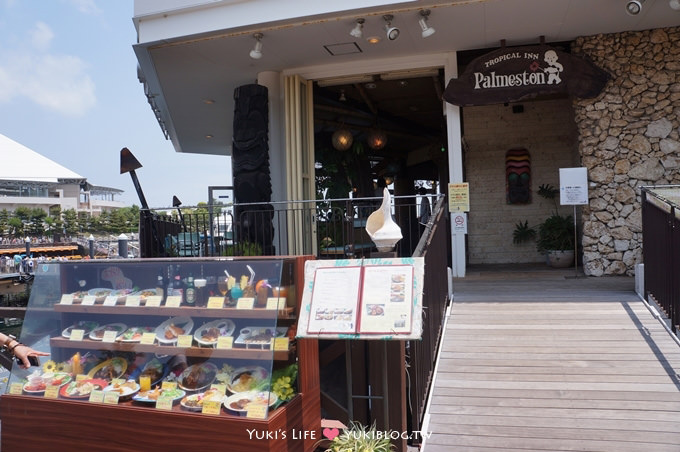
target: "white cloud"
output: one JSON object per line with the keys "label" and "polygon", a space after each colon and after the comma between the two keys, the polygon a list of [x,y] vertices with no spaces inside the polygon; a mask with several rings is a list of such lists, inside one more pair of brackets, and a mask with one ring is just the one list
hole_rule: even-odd
{"label": "white cloud", "polygon": [[44,51],[48,50],[52,40],[54,38],[54,34],[49,26],[43,22],[38,22],[33,30],[30,32],[31,36],[31,41],[34,47],[39,50]]}
{"label": "white cloud", "polygon": [[102,12],[98,6],[97,6],[93,0],[68,0],[68,2],[72,4],[79,12],[86,14],[98,15]]}
{"label": "white cloud", "polygon": [[0,57],[0,92],[0,101],[8,101],[15,97],[25,97],[37,104],[49,110],[68,116],[79,116],[84,114],[96,104],[95,84],[86,71],[86,65],[80,58],[68,55],[28,54],[24,52],[21,56]]}

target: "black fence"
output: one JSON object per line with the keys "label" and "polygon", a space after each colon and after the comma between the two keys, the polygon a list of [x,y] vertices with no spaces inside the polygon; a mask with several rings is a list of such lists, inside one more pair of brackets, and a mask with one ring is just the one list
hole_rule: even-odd
{"label": "black fence", "polygon": [[642,212],[644,267],[644,283],[645,299],[654,301],[663,311],[670,321],[673,330],[677,335],[680,328],[680,264],[680,186],[673,187],[642,187]]}
{"label": "black fence", "polygon": [[[436,205],[434,214],[419,242],[413,256],[424,258],[425,270],[423,288],[423,333],[421,341],[409,341],[407,351],[407,368],[411,431],[420,431],[434,372],[436,358],[441,337],[445,312],[450,301],[449,292],[448,256],[451,248],[448,221],[449,217],[443,197]],[[413,444],[419,444],[421,437],[415,434]]]}
{"label": "black fence", "polygon": [[[377,250],[365,229],[368,216],[380,206],[382,198],[349,198],[317,201],[294,201],[271,203],[242,203],[229,206],[209,206],[205,208],[158,209],[140,212],[140,257],[235,256],[267,256],[312,254],[321,259],[334,259],[366,256]],[[412,255],[426,226],[417,217],[421,200],[420,196],[393,197],[392,213],[404,236],[396,245],[398,255],[404,257]]]}

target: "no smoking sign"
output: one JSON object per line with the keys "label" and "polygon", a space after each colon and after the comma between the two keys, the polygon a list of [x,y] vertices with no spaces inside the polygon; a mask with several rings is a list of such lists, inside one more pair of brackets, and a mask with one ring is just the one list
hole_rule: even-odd
{"label": "no smoking sign", "polygon": [[453,233],[458,233],[467,234],[467,217],[466,213],[462,212],[457,212],[452,214]]}

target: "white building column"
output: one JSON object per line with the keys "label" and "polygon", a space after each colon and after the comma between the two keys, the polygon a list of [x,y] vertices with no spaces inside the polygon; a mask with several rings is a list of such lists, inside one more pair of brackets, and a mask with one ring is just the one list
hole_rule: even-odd
{"label": "white building column", "polygon": [[284,105],[281,73],[270,71],[260,72],[257,77],[257,83],[268,88],[269,112],[269,159],[272,188],[272,201],[285,201],[286,191],[285,171],[281,170],[285,168],[285,142],[284,129],[285,119],[283,115],[283,105]]}
{"label": "white building column", "polygon": [[[448,142],[447,141],[449,172],[449,183],[464,183],[463,176],[462,141],[461,136],[460,107],[444,102],[446,118]],[[452,232],[455,228],[451,227],[452,265],[453,277],[464,277],[466,270],[466,257],[465,234]],[[457,60],[457,52],[451,52],[448,57],[445,67],[445,79],[448,83],[450,79],[458,77]],[[450,224],[453,225],[453,217],[451,213]]]}

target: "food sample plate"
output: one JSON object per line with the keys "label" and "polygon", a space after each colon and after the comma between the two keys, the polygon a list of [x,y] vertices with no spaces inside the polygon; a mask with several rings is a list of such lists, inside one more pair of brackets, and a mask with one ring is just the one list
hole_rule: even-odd
{"label": "food sample plate", "polygon": [[[116,378],[120,378],[124,375],[128,365],[127,361],[121,357],[115,357],[105,361],[92,368],[87,374],[90,379],[103,379],[110,380]],[[108,382],[107,384],[103,386],[108,386]]]}
{"label": "food sample plate", "polygon": [[155,388],[148,391],[141,391],[134,395],[133,394],[132,400],[136,402],[143,403],[156,403],[159,397],[170,397],[173,401],[173,403],[181,399],[186,395],[186,391],[177,388],[173,389],[167,389]]}
{"label": "food sample plate", "polygon": [[35,378],[29,377],[29,381],[23,385],[22,390],[28,394],[41,394],[45,391],[47,386],[61,386],[71,382],[73,378],[70,374],[63,372],[45,372]]}
{"label": "food sample plate", "polygon": [[194,392],[199,392],[203,391],[213,383],[217,374],[217,367],[208,361],[203,363],[193,365],[184,370],[178,379],[178,385],[181,389]]}
{"label": "food sample plate", "polygon": [[235,345],[245,346],[247,348],[269,348],[273,338],[276,337],[284,337],[287,331],[287,327],[279,327],[275,328],[269,327],[248,327],[242,328],[238,337],[234,342]]}
{"label": "food sample plate", "polygon": [[95,328],[99,327],[99,323],[94,321],[79,321],[66,328],[62,332],[62,337],[66,338],[70,338],[71,331],[75,329],[80,329],[84,330],[84,336],[87,337]]}
{"label": "food sample plate", "polygon": [[84,379],[86,380],[73,381],[61,387],[59,391],[59,395],[66,398],[75,399],[80,399],[89,398],[90,394],[93,390],[99,390],[105,388],[108,384],[107,380],[99,379]]}
{"label": "food sample plate", "polygon": [[146,363],[145,363],[140,372],[138,376],[136,376],[138,380],[140,376],[150,376],[151,384],[154,385],[158,384],[167,374],[169,370],[167,365],[164,365],[159,359],[154,357]]}
{"label": "food sample plate", "polygon": [[218,401],[223,404],[225,397],[226,396],[216,389],[210,389],[202,393],[199,393],[185,396],[180,402],[181,406],[185,409],[191,411],[201,411],[203,407],[203,402],[207,400],[212,401]]}
{"label": "food sample plate", "polygon": [[119,290],[114,290],[108,295],[111,296],[116,296],[117,298],[117,302],[124,302],[127,296],[128,295],[133,294],[134,291],[131,289],[117,289]]}
{"label": "food sample plate", "polygon": [[123,383],[111,384],[103,388],[103,392],[114,392],[119,394],[119,400],[126,400],[130,398],[139,391],[140,385],[133,380],[129,380]]}
{"label": "food sample plate", "polygon": [[196,330],[194,337],[198,344],[206,346],[211,346],[216,345],[219,337],[233,336],[235,328],[234,322],[228,319],[218,319],[205,324]]}
{"label": "food sample plate", "polygon": [[120,342],[133,343],[140,342],[143,334],[153,332],[156,330],[152,327],[141,327],[137,326],[135,327],[129,327],[124,333],[119,336],[116,340]]}
{"label": "food sample plate", "polygon": [[73,298],[73,302],[76,303],[81,303],[83,299],[89,293],[86,291],[77,291],[70,294]]}
{"label": "food sample plate", "polygon": [[194,324],[192,319],[188,317],[176,317],[169,319],[159,325],[155,330],[157,341],[161,344],[176,344],[179,335],[184,335],[191,334]]}
{"label": "food sample plate", "polygon": [[248,391],[234,394],[226,398],[224,402],[224,407],[229,411],[234,412],[240,415],[245,416],[253,404],[260,405],[267,405],[270,407],[278,401],[278,398],[275,393],[266,391]]}
{"label": "food sample plate", "polygon": [[252,391],[259,385],[269,378],[269,372],[262,367],[256,366],[247,366],[245,367],[238,368],[231,372],[227,385],[227,389],[232,393],[236,393]]}
{"label": "food sample plate", "polygon": [[157,289],[153,288],[148,288],[150,289],[144,289],[133,293],[132,295],[139,295],[140,297],[140,303],[145,304],[148,297],[158,295],[158,293]]}
{"label": "food sample plate", "polygon": [[116,338],[120,337],[127,328],[126,324],[120,323],[113,323],[101,326],[100,326],[92,330],[89,334],[89,339],[94,340],[100,341],[104,338],[104,333],[108,331],[116,331]]}
{"label": "food sample plate", "polygon": [[95,296],[95,302],[103,302],[107,296],[109,296],[113,291],[113,289],[105,288],[94,288],[87,291],[88,295]]}

